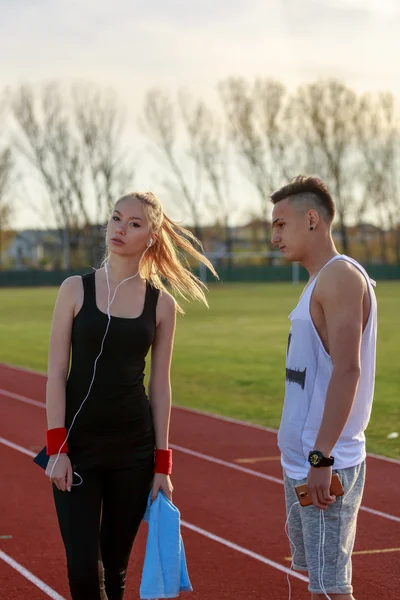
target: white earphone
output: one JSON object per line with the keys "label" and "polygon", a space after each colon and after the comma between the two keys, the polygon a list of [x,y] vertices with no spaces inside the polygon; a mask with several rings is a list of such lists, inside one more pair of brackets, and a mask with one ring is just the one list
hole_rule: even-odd
{"label": "white earphone", "polygon": [[153,240],[154,239],[150,238],[147,244],[147,247],[150,247],[152,245],[153,241]]}

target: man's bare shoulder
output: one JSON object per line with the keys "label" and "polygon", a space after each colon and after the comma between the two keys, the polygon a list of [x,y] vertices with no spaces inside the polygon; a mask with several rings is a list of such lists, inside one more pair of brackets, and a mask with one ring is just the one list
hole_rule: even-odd
{"label": "man's bare shoulder", "polygon": [[318,279],[316,290],[318,298],[322,298],[329,294],[330,297],[341,296],[349,297],[352,294],[358,295],[366,290],[367,284],[364,276],[358,268],[350,262],[345,260],[337,259],[323,269]]}

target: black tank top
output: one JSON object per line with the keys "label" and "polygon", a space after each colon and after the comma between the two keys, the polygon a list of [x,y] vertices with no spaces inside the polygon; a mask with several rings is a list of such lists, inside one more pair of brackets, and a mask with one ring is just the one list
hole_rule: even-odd
{"label": "black tank top", "polygon": [[[96,373],[90,394],[76,418],[69,437],[70,454],[75,464],[82,467],[88,467],[104,464],[110,459],[121,465],[128,463],[132,450],[154,444],[154,433],[150,406],[144,385],[145,358],[155,337],[156,327],[156,308],[159,291],[146,281],[145,305],[140,316],[136,318],[112,317],[101,355],[97,362]],[[99,355],[108,320],[107,315],[98,309],[96,302],[95,271],[82,277],[84,292],[84,301],[81,309],[73,321],[71,341],[72,357],[66,390],[66,427],[70,426],[75,415],[88,392],[93,375],[95,359]]]}

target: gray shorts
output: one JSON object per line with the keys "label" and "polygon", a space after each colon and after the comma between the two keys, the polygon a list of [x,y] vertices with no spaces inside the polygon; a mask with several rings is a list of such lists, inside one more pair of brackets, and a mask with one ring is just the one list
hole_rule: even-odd
{"label": "gray shorts", "polygon": [[[294,487],[306,482],[306,479],[298,480],[291,479],[284,472],[284,481],[287,515],[291,509],[288,527],[294,569],[308,571],[309,575],[309,592],[316,594],[322,594],[324,587],[327,594],[350,594],[354,591],[351,584],[352,576],[351,556],[353,549],[356,531],[356,523],[364,486],[365,476],[365,461],[358,466],[332,471],[339,474],[345,493],[324,511],[312,506],[303,507],[295,504],[298,500]],[[325,544],[321,543],[323,528],[321,513],[323,513],[325,524]]]}

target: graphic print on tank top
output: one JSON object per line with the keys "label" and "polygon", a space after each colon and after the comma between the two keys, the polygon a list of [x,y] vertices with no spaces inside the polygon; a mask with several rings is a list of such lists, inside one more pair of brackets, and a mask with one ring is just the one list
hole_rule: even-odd
{"label": "graphic print on tank top", "polygon": [[[303,391],[306,383],[306,376],[307,368],[301,369],[296,367],[292,368],[286,367],[286,382],[296,384],[300,386]],[[288,339],[287,354],[287,359],[289,356],[290,347],[292,339],[292,331],[290,331]]]}

